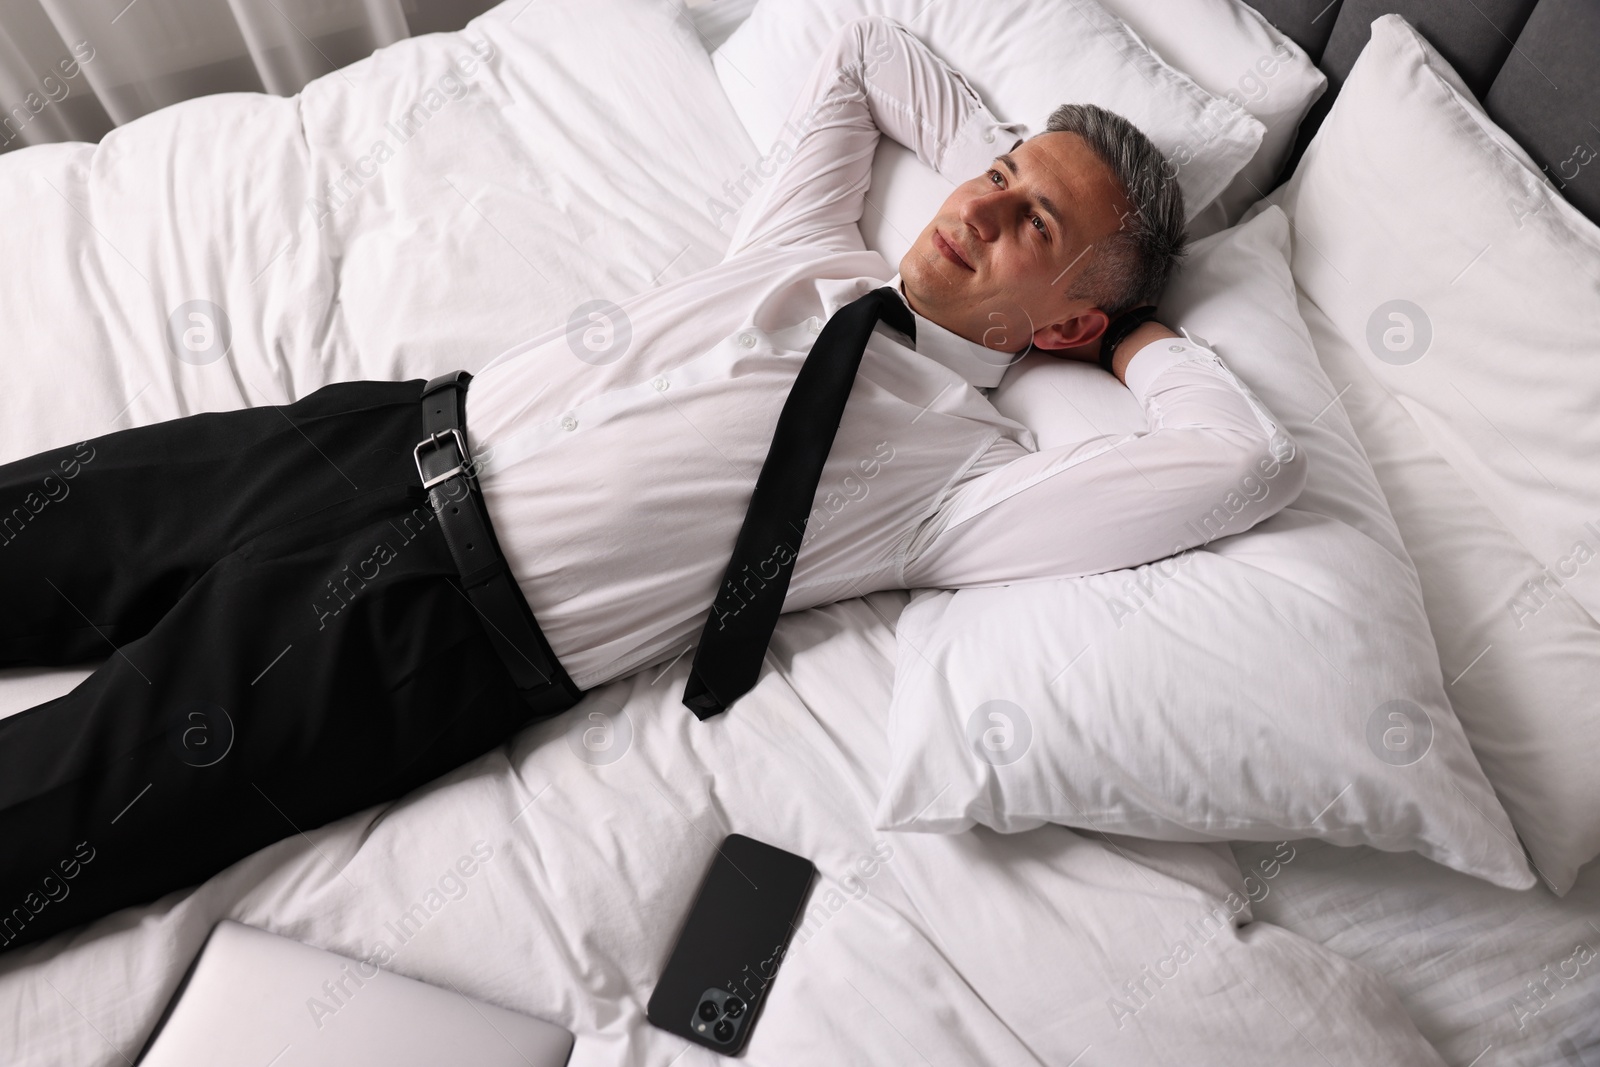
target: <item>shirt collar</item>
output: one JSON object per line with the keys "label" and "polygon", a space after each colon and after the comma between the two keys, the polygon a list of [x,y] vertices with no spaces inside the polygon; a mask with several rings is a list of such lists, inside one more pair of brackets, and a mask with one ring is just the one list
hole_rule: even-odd
{"label": "shirt collar", "polygon": [[968,340],[917,313],[905,298],[901,276],[898,272],[889,284],[906,302],[914,317],[916,332],[915,350],[952,370],[976,387],[993,388],[999,384],[1007,368],[1016,358],[1015,354],[993,350]]}

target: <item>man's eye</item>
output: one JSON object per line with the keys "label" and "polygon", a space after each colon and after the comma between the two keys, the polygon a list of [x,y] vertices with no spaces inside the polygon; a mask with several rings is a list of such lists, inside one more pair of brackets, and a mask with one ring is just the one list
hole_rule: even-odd
{"label": "man's eye", "polygon": [[[1035,228],[1043,235],[1048,237],[1048,228],[1039,215],[1032,215],[1029,220],[1035,224]],[[997,169],[990,169],[985,174],[992,179],[994,184],[999,184],[1003,177]]]}

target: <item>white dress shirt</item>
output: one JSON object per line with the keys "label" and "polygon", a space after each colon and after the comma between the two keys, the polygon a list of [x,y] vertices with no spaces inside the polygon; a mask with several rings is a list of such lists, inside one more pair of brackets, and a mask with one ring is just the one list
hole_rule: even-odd
{"label": "white dress shirt", "polygon": [[[966,82],[895,21],[875,16],[841,26],[797,101],[783,134],[793,153],[742,208],[724,261],[696,275],[635,295],[583,336],[556,329],[501,354],[476,377],[467,393],[468,434],[491,519],[515,576],[557,657],[585,690],[688,648],[706,619],[793,379],[824,322],[845,303],[899,279],[880,254],[865,249],[857,224],[881,130],[955,183],[971,179],[1016,142],[1019,126],[999,124]],[[1040,451],[1030,430],[998,414],[980,389],[995,386],[1012,356],[972,343],[917,314],[916,346],[881,322],[868,344],[816,495],[783,610],[790,611],[893,587],[958,587],[1097,573],[1158,559],[1218,536],[1204,521],[1226,499],[1243,501],[1220,533],[1238,533],[1283,507],[1304,483],[1303,459],[1271,417],[1209,350],[1181,341],[1151,343],[1130,361],[1125,380],[1149,417],[1149,432]],[[1261,500],[1241,498],[1240,481],[1270,464],[1288,464]]]}

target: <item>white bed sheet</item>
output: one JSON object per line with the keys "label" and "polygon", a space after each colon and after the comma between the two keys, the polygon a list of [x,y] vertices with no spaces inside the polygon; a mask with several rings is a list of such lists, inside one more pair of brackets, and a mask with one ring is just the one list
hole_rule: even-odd
{"label": "white bed sheet", "polygon": [[[311,83],[295,98],[236,93],[197,98],[147,115],[108,134],[100,144],[50,145],[0,156],[0,189],[13,207],[0,234],[0,305],[6,310],[6,348],[0,363],[0,461],[119,429],[195,412],[288,402],[332,380],[431,377],[459,367],[474,370],[514,344],[562,323],[585,300],[623,297],[720,262],[727,240],[706,204],[757,152],[741,128],[687,14],[668,0],[608,0],[579,4],[508,0],[458,32],[408,39]],[[165,339],[169,316],[194,299],[217,303],[231,322],[232,353],[208,364],[177,359]]]}
{"label": "white bed sheet", "polygon": [[[1386,1063],[1439,1064],[1381,981],[1335,954],[1267,923],[1223,927],[1185,963],[1161,965],[1187,927],[1241,886],[1237,867],[1221,846],[1090,839],[1054,826],[1024,835],[879,835],[870,817],[888,763],[885,726],[895,650],[891,624],[908,597],[894,591],[785,617],[761,684],[728,715],[703,725],[678,705],[687,660],[594,690],[580,706],[384,810],[374,809],[267,848],[189,892],[116,915],[60,940],[0,957],[0,1063],[111,1065],[133,1056],[214,920],[227,916],[360,958],[391,946],[391,969],[564,1024],[579,1034],[573,1067],[715,1063],[715,1057],[647,1025],[642,1009],[716,840],[739,831],[813,857],[824,875],[811,900],[819,909],[783,964],[746,1063],[1073,1064],[1162,1064]],[[1176,972],[1120,1028],[1108,1002],[1146,966]],[[449,867],[474,849],[491,854],[453,899],[427,897]],[[415,903],[423,906],[403,945],[392,929]],[[610,728],[612,745],[583,748],[583,731]],[[863,878],[857,861],[876,855],[880,862]],[[577,751],[621,755],[603,764]]]}
{"label": "white bed sheet", "polygon": [[[700,725],[678,703],[688,664],[637,673],[412,796],[266,848],[200,886],[0,959],[0,1063],[110,1065],[133,1057],[212,923],[227,916],[358,957],[389,943],[392,969],[562,1023],[580,1035],[574,1065],[713,1062],[644,1023],[643,1004],[718,835],[737,829],[813,857],[825,875],[812,901],[822,909],[784,967],[748,1063],[1320,1063],[1438,1064],[1383,981],[1329,951],[1267,923],[1223,927],[1144,1000],[1121,991],[1170,958],[1176,941],[1242,882],[1225,848],[1089,838],[1051,827],[1025,835],[881,836],[870,825],[887,766],[885,729],[900,592],[785,617],[763,683],[728,716]],[[291,400],[333,379],[424,376],[481,363],[593,298],[620,296],[717,262],[725,243],[704,201],[757,155],[716,84],[699,39],[673,3],[620,0],[577,6],[511,1],[456,34],[405,41],[286,100],[244,95],[200,99],[145,117],[92,146],[53,146],[0,159],[0,188],[27,207],[0,236],[6,263],[0,298],[15,325],[1,369],[0,459],[186,413]],[[438,107],[320,228],[304,201],[373,147],[396,116],[440,87],[472,39],[491,42],[499,59],[462,80],[475,86]],[[193,298],[221,303],[234,329],[231,356],[205,365],[175,359],[162,338],[168,314]],[[0,677],[0,715],[64,691],[82,671]],[[474,846],[492,851],[456,898],[428,895]],[[583,745],[606,731],[622,758],[603,764]],[[388,929],[420,903],[406,944]]]}
{"label": "white bed sheet", "polygon": [[[1306,841],[1292,843],[1299,856],[1283,869],[1255,910],[1256,917],[1288,928],[1384,975],[1401,997],[1411,1017],[1449,1063],[1461,1067],[1600,1067],[1600,865],[1587,865],[1566,897],[1557,897],[1542,885],[1526,891],[1506,890],[1460,874],[1417,856]],[[1236,843],[1233,852],[1246,871],[1271,858],[1272,846]],[[1537,993],[1529,983],[1545,983]]]}

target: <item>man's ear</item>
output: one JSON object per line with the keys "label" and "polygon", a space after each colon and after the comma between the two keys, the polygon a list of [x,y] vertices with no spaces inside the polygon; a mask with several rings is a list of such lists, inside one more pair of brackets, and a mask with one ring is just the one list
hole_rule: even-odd
{"label": "man's ear", "polygon": [[1033,347],[1044,350],[1056,350],[1082,347],[1097,340],[1109,325],[1109,316],[1099,307],[1091,307],[1069,318],[1037,330],[1032,337]]}

